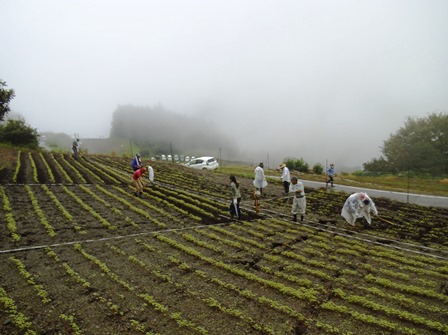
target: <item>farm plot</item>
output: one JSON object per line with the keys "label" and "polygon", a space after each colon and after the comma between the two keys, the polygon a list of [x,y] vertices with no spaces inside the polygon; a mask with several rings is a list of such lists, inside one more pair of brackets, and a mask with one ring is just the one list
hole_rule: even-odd
{"label": "farm plot", "polygon": [[281,194],[281,185],[273,183],[258,215],[253,212],[250,196],[252,189],[250,180],[241,180],[244,219],[236,222],[228,221],[228,176],[191,170],[169,164],[154,164],[157,185],[145,188],[143,199],[133,197],[127,160],[102,157],[87,157],[76,162],[70,156],[21,152],[17,157],[16,169],[2,173],[0,189],[0,265],[0,334],[325,334],[448,334],[448,254],[446,246],[446,212],[389,202],[384,199],[375,199],[380,211],[393,225],[375,221],[372,226],[347,227],[338,217],[342,194],[309,190],[307,222],[296,224],[290,221],[289,204],[274,195]]}

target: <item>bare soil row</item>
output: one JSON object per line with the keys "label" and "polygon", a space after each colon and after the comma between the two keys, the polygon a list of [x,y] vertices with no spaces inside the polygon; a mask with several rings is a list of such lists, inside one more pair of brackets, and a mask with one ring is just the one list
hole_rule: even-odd
{"label": "bare soil row", "polygon": [[17,154],[20,167],[0,170],[0,213],[0,334],[354,334],[362,331],[367,334],[448,334],[448,254],[446,240],[448,212],[392,202],[385,199],[374,199],[382,216],[393,224],[376,219],[370,227],[361,223],[355,228],[348,227],[339,216],[341,204],[347,195],[321,190],[308,190],[306,222],[298,224],[291,222],[290,203],[280,198],[282,185],[271,182],[266,196],[261,201],[261,212],[255,215],[251,196],[253,188],[249,179],[240,179],[243,196],[243,221],[230,222],[227,211],[229,199],[228,176],[219,173],[190,170],[173,164],[154,163],[157,184],[145,189],[143,200],[132,195],[128,162],[124,159],[88,156],[78,161],[67,155],[32,153]]}

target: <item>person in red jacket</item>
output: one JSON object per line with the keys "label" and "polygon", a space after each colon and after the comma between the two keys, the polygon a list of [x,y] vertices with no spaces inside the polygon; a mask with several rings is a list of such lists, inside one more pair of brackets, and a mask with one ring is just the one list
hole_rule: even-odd
{"label": "person in red jacket", "polygon": [[132,182],[135,187],[135,191],[134,194],[135,196],[142,197],[142,194],[143,188],[145,184],[143,181],[143,175],[146,171],[146,169],[145,167],[141,167],[141,168],[135,171],[132,176]]}

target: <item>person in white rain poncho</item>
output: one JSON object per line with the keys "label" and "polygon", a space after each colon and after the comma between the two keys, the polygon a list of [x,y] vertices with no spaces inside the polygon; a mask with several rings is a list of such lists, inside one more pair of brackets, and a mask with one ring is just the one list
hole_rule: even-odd
{"label": "person in white rain poncho", "polygon": [[358,192],[350,195],[346,200],[341,212],[341,214],[346,220],[350,225],[354,226],[357,218],[365,217],[370,226],[371,223],[371,217],[370,213],[373,211],[375,215],[378,215],[378,212],[374,203],[365,192]]}
{"label": "person in white rain poncho", "polygon": [[155,182],[154,181],[154,172],[153,168],[149,165],[148,164],[147,168],[149,176],[148,177],[151,183]]}
{"label": "person in white rain poncho", "polygon": [[263,167],[264,167],[263,163],[260,163],[259,166],[256,167],[254,171],[255,175],[255,178],[253,182],[254,185],[260,193],[261,195],[262,193],[263,188],[264,188],[268,185],[267,181],[266,181]]}

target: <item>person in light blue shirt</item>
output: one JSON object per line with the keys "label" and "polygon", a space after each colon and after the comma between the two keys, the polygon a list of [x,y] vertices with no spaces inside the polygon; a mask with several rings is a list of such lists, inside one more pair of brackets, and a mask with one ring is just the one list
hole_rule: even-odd
{"label": "person in light blue shirt", "polygon": [[334,164],[330,164],[330,168],[327,171],[328,176],[328,180],[326,181],[326,185],[328,188],[328,183],[330,183],[332,188],[333,186],[334,188],[334,177],[335,173]]}

